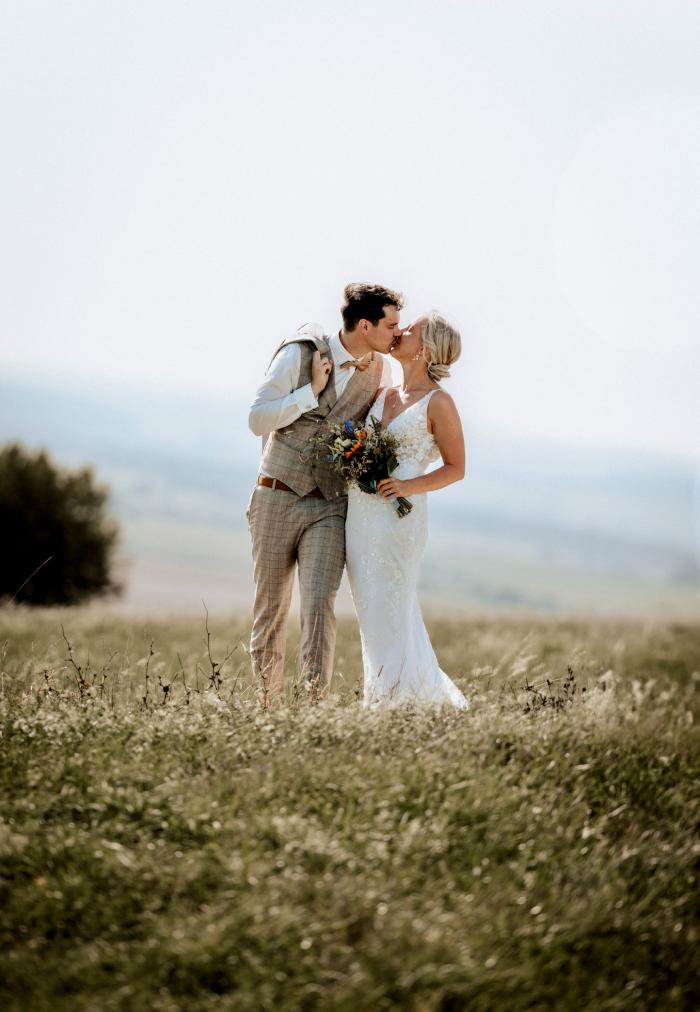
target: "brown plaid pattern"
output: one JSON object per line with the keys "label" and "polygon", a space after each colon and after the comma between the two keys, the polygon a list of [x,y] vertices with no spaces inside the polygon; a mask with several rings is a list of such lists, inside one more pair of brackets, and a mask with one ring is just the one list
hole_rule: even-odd
{"label": "brown plaid pattern", "polygon": [[[295,490],[291,493],[256,485],[247,512],[252,545],[256,590],[250,650],[254,675],[263,698],[271,700],[282,696],[284,650],[295,568],[298,564],[301,605],[301,625],[300,668],[320,696],[330,687],[336,631],[334,605],[345,562],[345,522],[347,499],[342,481],[334,475],[325,461],[314,459],[312,441],[326,421],[338,418],[362,421],[374,399],[382,374],[381,358],[374,354],[366,371],[356,370],[338,399],[335,392],[334,368],[314,410],[306,413],[290,425],[271,433],[264,447],[263,460],[265,472]],[[311,380],[311,364],[315,349],[330,357],[328,338],[302,331],[279,346],[299,342],[302,354],[298,386],[305,386]],[[317,498],[307,495],[317,486],[326,498]]]}
{"label": "brown plaid pattern", "polygon": [[326,694],[330,684],[336,632],[334,605],[345,562],[345,522],[347,499],[342,497],[329,501],[312,497],[304,497],[263,486],[255,486],[247,512],[252,543],[256,591],[250,649],[254,675],[262,698],[268,701],[281,699],[283,691],[283,665],[287,626],[295,568],[298,563],[301,606],[301,626],[300,669],[318,695]]}
{"label": "brown plaid pattern", "polygon": [[[324,423],[338,418],[360,421],[364,419],[378,388],[382,372],[381,356],[373,355],[365,371],[356,371],[347,384],[340,398],[336,399],[333,367],[326,387],[318,399],[318,407],[304,414],[293,423],[272,433],[265,444],[262,465],[266,473],[281,480],[301,496],[306,495],[317,486],[328,500],[346,494],[344,484],[331,470],[327,462],[315,458],[312,454],[312,439],[323,430]],[[327,339],[300,335],[283,342],[278,351],[287,344],[299,343],[301,350],[301,366],[297,387],[305,386],[311,381],[313,352],[317,349],[328,358],[330,351]]]}

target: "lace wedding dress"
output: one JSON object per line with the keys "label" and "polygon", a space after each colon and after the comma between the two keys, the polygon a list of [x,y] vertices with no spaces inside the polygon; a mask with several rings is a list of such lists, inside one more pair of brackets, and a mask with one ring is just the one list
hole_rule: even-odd
{"label": "lace wedding dress", "polygon": [[[406,517],[399,518],[393,503],[379,495],[370,495],[350,486],[346,527],[346,561],[351,590],[360,626],[364,672],[364,706],[412,701],[423,703],[447,703],[467,709],[468,701],[453,682],[440,668],[423,621],[417,594],[419,569],[427,538],[427,502],[425,493],[408,496],[414,507]],[[400,440],[399,464],[392,476],[407,479],[422,475],[430,464],[440,458],[437,443],[427,427],[427,411],[432,391],[390,421],[386,427]],[[381,419],[386,393],[384,389],[368,413]]]}

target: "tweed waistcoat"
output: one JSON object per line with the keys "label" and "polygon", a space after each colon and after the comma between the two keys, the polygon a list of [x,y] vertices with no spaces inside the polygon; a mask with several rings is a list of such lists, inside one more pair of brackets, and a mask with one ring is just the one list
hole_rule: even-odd
{"label": "tweed waistcoat", "polygon": [[[375,397],[382,374],[382,359],[373,352],[368,369],[363,371],[355,369],[340,397],[336,396],[333,365],[327,385],[318,397],[317,407],[305,413],[292,423],[271,433],[263,449],[262,466],[266,473],[284,482],[299,496],[304,496],[318,486],[326,499],[333,499],[346,494],[346,485],[331,469],[328,463],[314,453],[313,439],[328,427],[328,423],[338,420],[363,421]],[[282,342],[275,354],[288,344],[299,343],[301,352],[301,363],[297,387],[302,387],[311,382],[313,353],[317,350],[332,361],[328,338],[312,331],[301,332]]]}

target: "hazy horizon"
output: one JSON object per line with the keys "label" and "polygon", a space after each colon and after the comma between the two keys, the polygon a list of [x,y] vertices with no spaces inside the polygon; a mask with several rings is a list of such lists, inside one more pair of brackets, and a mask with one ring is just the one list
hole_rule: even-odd
{"label": "hazy horizon", "polygon": [[[428,612],[507,612],[630,614],[688,618],[697,614],[700,603],[700,532],[695,461],[645,450],[563,444],[516,434],[497,434],[482,428],[468,434],[467,479],[430,496],[430,537],[419,586]],[[40,385],[33,379],[13,380],[0,375],[0,443],[16,438],[35,449],[44,445],[61,467],[93,466],[97,480],[110,484],[109,509],[123,528],[118,570],[126,579],[126,595],[109,606],[112,610],[149,613],[198,612],[203,599],[212,611],[249,610],[252,599],[252,573],[245,509],[257,470],[260,443],[246,431],[247,401],[220,393],[199,394],[153,389],[120,381],[108,389],[103,382],[87,391],[71,380]],[[353,611],[345,584],[338,610]]]}
{"label": "hazy horizon", "polygon": [[[224,390],[201,388],[184,380],[179,383],[159,386],[142,377],[114,378],[95,373],[81,375],[69,370],[34,368],[20,365],[3,368],[3,377],[8,384],[55,392],[62,389],[98,399],[114,400],[146,398],[165,398],[170,402],[181,396],[192,401],[222,405],[229,403],[236,409],[239,426],[235,433],[237,445],[233,447],[234,452],[240,448],[242,438],[244,450],[239,461],[248,462],[259,457],[260,439],[247,429],[246,422],[248,399],[245,393],[228,393]],[[658,461],[677,461],[686,466],[698,469],[698,479],[700,483],[700,456],[687,448],[661,447],[646,445],[636,442],[612,441],[601,436],[597,438],[584,434],[571,436],[555,433],[533,433],[482,419],[468,419],[465,425],[465,442],[468,452],[470,438],[479,440],[482,436],[514,444],[523,439],[539,443],[554,450],[576,450],[584,453],[602,451],[614,454],[627,454]],[[51,432],[47,429],[46,445],[51,444]]]}

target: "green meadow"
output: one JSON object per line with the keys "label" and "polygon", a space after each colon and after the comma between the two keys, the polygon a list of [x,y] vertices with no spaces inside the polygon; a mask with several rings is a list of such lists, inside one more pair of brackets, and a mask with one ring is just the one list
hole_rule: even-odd
{"label": "green meadow", "polygon": [[290,637],[287,703],[277,709],[261,709],[248,673],[246,622],[237,618],[127,619],[97,609],[34,611],[8,607],[0,612],[1,803],[0,814],[0,1003],[5,1010],[365,1010],[696,1009],[700,1004],[698,969],[699,748],[696,705],[700,668],[700,625],[527,618],[470,619],[428,622],[441,665],[470,697],[469,712],[407,707],[367,713],[360,705],[361,647],[354,622],[341,620],[331,696],[316,704],[293,674],[297,639]]}

